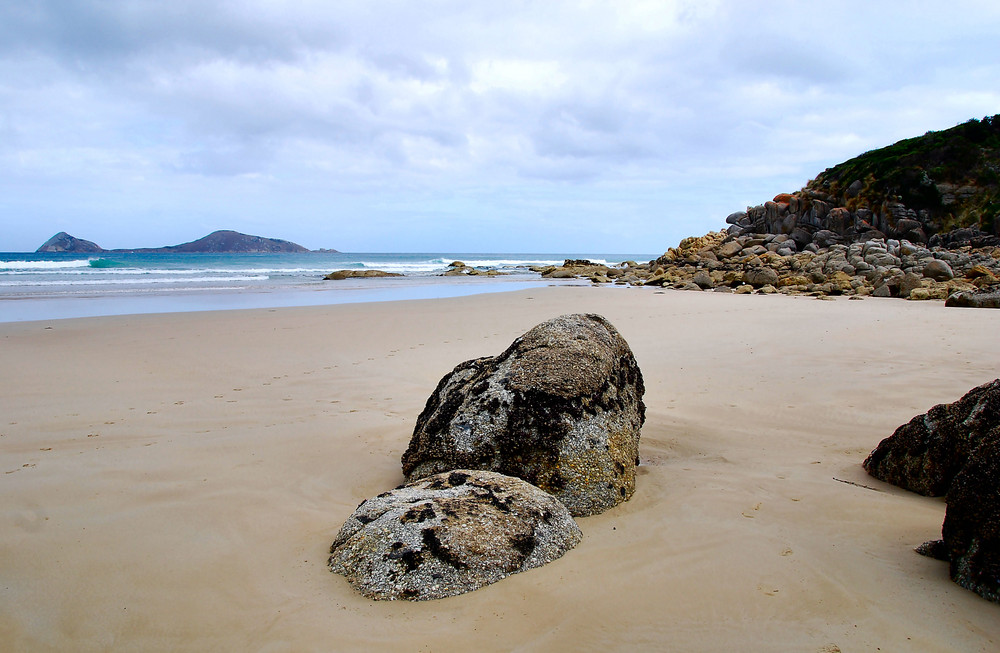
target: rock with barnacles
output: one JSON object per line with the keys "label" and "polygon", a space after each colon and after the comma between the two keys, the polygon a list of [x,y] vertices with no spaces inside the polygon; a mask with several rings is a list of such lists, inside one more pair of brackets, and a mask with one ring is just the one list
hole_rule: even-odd
{"label": "rock with barnacles", "polygon": [[868,473],[881,480],[924,495],[939,496],[946,494],[955,476],[967,464],[969,456],[989,433],[1000,428],[1000,378],[973,389],[955,403],[935,405],[927,413],[919,415],[900,427],[873,450],[863,464]]}
{"label": "rock with barnacles", "polygon": [[967,463],[954,479],[947,494],[947,508],[942,530],[943,539],[926,543],[918,548],[918,552],[948,561],[950,565],[950,575],[955,582],[989,600],[1000,603],[1000,427],[993,430],[971,454]]}
{"label": "rock with barnacles", "polygon": [[643,378],[632,351],[617,330],[603,317],[590,314],[563,315],[538,325],[514,341],[500,356],[475,359],[459,365],[441,381],[418,418],[409,446],[402,458],[403,474],[410,480],[454,469],[485,469],[521,478],[559,498],[575,517],[597,514],[626,500],[634,493],[640,429],[644,421]]}
{"label": "rock with barnacles", "polygon": [[416,600],[435,599],[465,593],[559,558],[581,540],[581,532],[565,507],[549,494],[517,478],[487,471],[455,470],[421,479],[363,502],[342,527],[331,548],[330,570],[343,575],[365,597],[382,600],[405,599]]}

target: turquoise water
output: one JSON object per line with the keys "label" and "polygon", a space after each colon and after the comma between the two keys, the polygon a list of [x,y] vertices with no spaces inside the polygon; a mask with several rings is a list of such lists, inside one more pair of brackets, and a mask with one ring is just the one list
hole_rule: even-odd
{"label": "turquoise water", "polygon": [[[550,254],[400,253],[349,254],[326,252],[259,254],[107,253],[93,254],[0,253],[0,322],[139,313],[318,305],[368,301],[389,301],[463,295],[516,289],[549,284],[528,269],[532,266],[560,264],[567,258],[584,258],[611,265],[627,260],[648,261],[654,255]],[[401,278],[386,278],[325,281],[322,276],[339,269],[375,269],[402,274]],[[456,259],[480,270],[497,270],[502,276],[450,277],[441,276]]]}

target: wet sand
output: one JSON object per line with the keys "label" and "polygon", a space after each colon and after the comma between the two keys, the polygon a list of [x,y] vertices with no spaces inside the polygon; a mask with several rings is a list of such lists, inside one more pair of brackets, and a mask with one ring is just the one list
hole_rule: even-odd
{"label": "wet sand", "polygon": [[[944,501],[911,494],[867,477],[860,462],[878,442],[911,417],[1000,375],[1000,311],[946,308],[940,303],[869,299],[858,301],[609,288],[557,287],[458,298],[317,307],[127,316],[0,324],[0,637],[4,650],[525,651],[633,649],[695,651],[982,651],[1000,647],[1000,607],[950,582],[946,564],[917,555],[912,548],[940,535]],[[498,353],[537,322],[567,312],[597,312],[607,317],[630,343],[645,377],[647,411],[635,497],[615,510],[578,520],[585,540],[557,562],[460,597],[420,603],[368,601],[326,568],[327,550],[341,524],[362,500],[402,483],[399,460],[418,414],[440,378],[465,359]]]}

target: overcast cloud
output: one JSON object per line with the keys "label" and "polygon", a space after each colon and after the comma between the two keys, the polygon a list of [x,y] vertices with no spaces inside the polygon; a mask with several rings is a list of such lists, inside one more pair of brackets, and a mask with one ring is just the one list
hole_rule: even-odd
{"label": "overcast cloud", "polygon": [[357,2],[0,0],[0,251],[31,251],[60,229],[109,247],[175,245],[221,227],[347,251],[463,251],[660,253],[684,237],[723,227],[726,214],[800,187],[824,168],[878,146],[1000,111],[1000,6],[995,2],[748,1],[574,2]]}

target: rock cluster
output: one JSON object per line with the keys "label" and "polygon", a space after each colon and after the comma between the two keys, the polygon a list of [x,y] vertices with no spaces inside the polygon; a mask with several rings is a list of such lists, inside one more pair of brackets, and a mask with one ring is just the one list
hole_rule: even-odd
{"label": "rock cluster", "polygon": [[481,269],[470,266],[461,261],[454,261],[448,265],[448,270],[443,273],[442,276],[498,276],[505,273],[493,268],[485,269]]}
{"label": "rock cluster", "polygon": [[607,320],[598,315],[564,315],[533,327],[499,356],[471,360],[458,366],[441,381],[418,418],[410,444],[402,458],[403,471],[410,483],[362,503],[341,529],[331,548],[330,570],[342,574],[364,595],[376,599],[433,599],[464,593],[558,558],[583,537],[572,516],[596,514],[629,498],[634,493],[640,428],[645,418],[643,377],[626,342]]}
{"label": "rock cluster", "polygon": [[[910,208],[896,198],[883,201],[872,209],[867,201],[857,199],[865,190],[865,183],[856,179],[841,194],[822,189],[822,183],[804,188],[794,193],[780,193],[769,202],[732,213],[727,217],[728,233],[735,236],[759,234],[788,235],[803,248],[811,243],[821,248],[835,243],[846,244],[877,239],[895,239],[936,246],[954,247],[968,245],[975,247],[1000,246],[1000,239],[994,234],[984,233],[976,227],[968,227],[940,233],[940,221],[929,211]],[[944,207],[953,205],[956,199],[965,199],[983,190],[972,187],[941,183],[935,187]]]}
{"label": "rock cluster", "polygon": [[994,602],[1000,602],[1000,378],[972,390],[955,403],[935,406],[926,414],[917,416],[879,444],[864,463],[866,470],[877,478],[926,495],[946,495],[946,514],[942,529],[942,539],[928,542],[917,549],[920,553],[948,561],[952,580]]}
{"label": "rock cluster", "polygon": [[373,269],[368,269],[364,270],[340,270],[332,272],[324,276],[324,280],[339,280],[361,278],[373,278],[396,277],[402,277],[402,274]]}
{"label": "rock cluster", "polygon": [[578,543],[583,535],[565,507],[554,497],[519,479],[487,471],[455,470],[418,480],[363,502],[342,527],[331,548],[330,570],[343,575],[365,597],[384,600],[403,599],[420,600],[441,598],[471,591],[516,573],[554,561]]}
{"label": "rock cluster", "polygon": [[533,327],[499,356],[476,359],[460,364],[440,382],[418,419],[408,448],[402,457],[403,473],[409,480],[455,468],[488,469],[521,478],[558,497],[575,516],[596,514],[627,500],[634,492],[640,430],[644,420],[643,379],[632,352],[617,330],[602,316],[577,314],[558,317]]}
{"label": "rock cluster", "polygon": [[818,233],[806,245],[785,234],[754,234],[735,235],[723,231],[685,239],[656,260],[641,264],[630,261],[615,267],[591,264],[586,261],[567,261],[564,266],[536,269],[546,278],[587,278],[594,282],[667,287],[690,290],[713,290],[719,292],[900,297],[913,300],[944,299],[956,293],[977,294],[1000,290],[1000,247],[947,249],[939,247],[929,248],[906,240],[876,239],[842,245]]}

